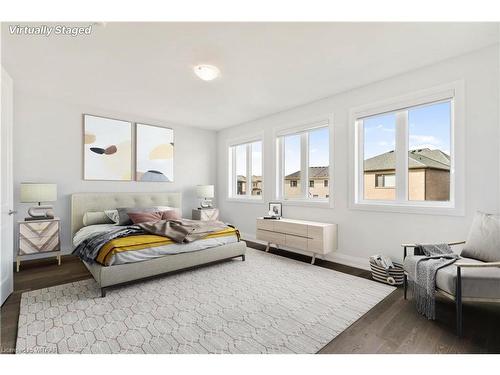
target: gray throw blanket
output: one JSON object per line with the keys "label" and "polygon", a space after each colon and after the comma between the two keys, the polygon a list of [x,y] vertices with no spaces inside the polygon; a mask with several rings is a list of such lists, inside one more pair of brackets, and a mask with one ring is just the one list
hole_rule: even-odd
{"label": "gray throw blanket", "polygon": [[97,257],[102,247],[108,242],[114,239],[134,235],[143,234],[144,230],[136,226],[129,226],[124,228],[122,227],[116,229],[108,232],[101,232],[85,240],[77,246],[73,252],[74,255],[76,255],[88,263],[93,263]]}
{"label": "gray throw blanket", "polygon": [[405,259],[405,268],[408,272],[409,286],[415,300],[417,311],[425,316],[429,319],[435,319],[435,298],[436,276],[438,270],[455,262],[460,257],[456,254],[454,254],[448,244],[439,244],[435,245],[418,245],[415,250],[424,257],[410,256]]}

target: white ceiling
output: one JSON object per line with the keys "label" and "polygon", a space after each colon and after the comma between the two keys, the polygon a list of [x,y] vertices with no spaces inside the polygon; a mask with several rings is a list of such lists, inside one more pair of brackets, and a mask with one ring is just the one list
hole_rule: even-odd
{"label": "white ceiling", "polygon": [[[61,36],[41,37],[10,35],[7,22],[2,24],[2,63],[13,78],[18,89],[61,97],[65,100],[120,113],[131,113],[172,122],[212,129],[220,129],[281,111],[337,93],[493,44],[498,42],[498,25],[494,23],[222,23],[110,23],[95,28],[91,36],[74,38]],[[200,63],[214,64],[221,69],[221,77],[211,82],[200,81],[193,73],[192,67]]]}

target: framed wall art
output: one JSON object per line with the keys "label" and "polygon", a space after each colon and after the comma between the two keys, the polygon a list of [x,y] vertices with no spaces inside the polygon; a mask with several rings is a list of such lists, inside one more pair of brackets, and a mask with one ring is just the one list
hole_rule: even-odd
{"label": "framed wall art", "polygon": [[174,133],[173,129],[168,128],[137,123],[136,126],[136,180],[143,182],[174,182]]}
{"label": "framed wall art", "polygon": [[128,181],[132,180],[132,122],[84,114],[83,116],[84,128],[84,143],[83,147],[84,151],[84,180]]}

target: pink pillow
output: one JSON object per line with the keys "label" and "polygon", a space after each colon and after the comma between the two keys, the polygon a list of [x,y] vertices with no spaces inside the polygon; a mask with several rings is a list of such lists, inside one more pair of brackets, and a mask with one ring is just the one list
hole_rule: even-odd
{"label": "pink pillow", "polygon": [[162,212],[131,212],[127,213],[133,223],[136,224],[147,222],[156,222],[162,220]]}
{"label": "pink pillow", "polygon": [[161,214],[161,219],[164,220],[177,220],[181,219],[181,217],[179,213],[175,210],[168,210],[166,211],[162,211]]}

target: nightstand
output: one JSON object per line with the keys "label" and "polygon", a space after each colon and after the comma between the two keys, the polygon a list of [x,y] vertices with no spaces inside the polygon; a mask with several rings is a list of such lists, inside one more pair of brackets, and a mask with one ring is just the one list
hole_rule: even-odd
{"label": "nightstand", "polygon": [[215,208],[209,208],[205,209],[193,209],[192,212],[192,219],[195,220],[207,221],[218,220],[219,216],[219,209]]}
{"label": "nightstand", "polygon": [[45,253],[51,254],[48,256],[56,256],[58,261],[58,265],[61,265],[60,237],[60,221],[58,217],[53,219],[47,219],[28,221],[18,221],[19,231],[18,255],[16,259],[17,271],[19,273],[20,263],[25,257],[36,254]]}

